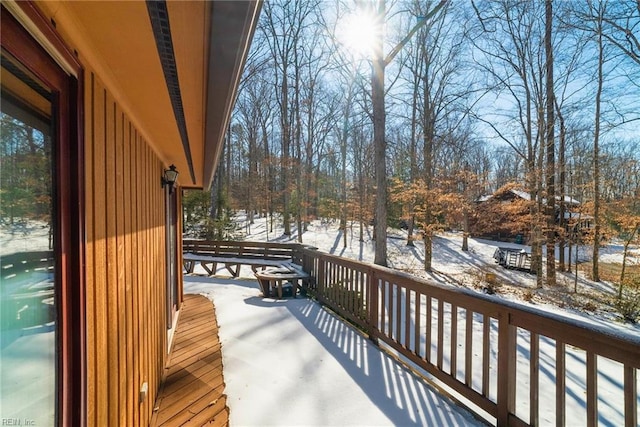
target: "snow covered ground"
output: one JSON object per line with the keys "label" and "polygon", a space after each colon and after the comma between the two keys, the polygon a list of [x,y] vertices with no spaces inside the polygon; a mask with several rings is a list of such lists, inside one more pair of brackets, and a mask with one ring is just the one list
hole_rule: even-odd
{"label": "snow covered ground", "polygon": [[0,256],[18,252],[39,251],[50,250],[49,243],[49,228],[47,224],[37,221],[29,221],[31,222],[16,224],[12,227],[2,225],[0,228]]}
{"label": "snow covered ground", "polygon": [[[262,298],[250,269],[243,270],[242,276],[250,280],[189,276],[185,278],[185,291],[205,294],[215,302],[223,349],[225,372],[232,424],[245,426],[340,425],[474,425],[477,420],[376,347],[354,330],[312,301],[304,298],[277,300]],[[433,264],[435,272],[427,274],[422,269],[424,249],[419,241],[414,248],[406,246],[406,236],[401,230],[391,230],[388,243],[390,266],[442,284],[467,287],[480,292],[486,272],[496,273],[498,283],[497,296],[527,305],[639,335],[640,326],[621,323],[617,315],[602,308],[589,311],[562,298],[573,285],[573,274],[560,274],[564,289],[535,291],[535,277],[527,273],[504,269],[494,263],[493,254],[496,246],[523,246],[470,238],[468,252],[461,252],[461,235],[457,233],[441,234],[435,239]],[[357,226],[347,229],[347,246],[343,247],[343,236],[336,221],[314,221],[303,235],[303,243],[315,246],[322,251],[367,262],[372,262],[374,249],[368,229],[363,243],[358,240]],[[618,363],[598,362],[598,390],[600,425],[622,425],[623,403],[621,396],[623,370]],[[585,373],[585,353],[571,347],[567,351],[567,419],[570,425],[584,425],[586,421],[584,383],[581,376],[572,373]],[[36,249],[26,240],[26,234],[38,233],[44,249],[48,248],[46,228],[38,227],[27,232],[0,233],[0,248],[3,253]],[[248,226],[245,222],[241,229],[242,239],[256,241],[297,241],[297,234],[285,237],[280,226],[268,232],[265,217]],[[549,390],[554,390],[555,348],[553,343],[543,339],[540,344],[541,383],[548,383]],[[527,352],[518,352],[518,415],[527,413],[528,395],[526,375]],[[555,425],[554,395],[552,391],[541,395],[540,420],[542,425]],[[593,283],[580,275],[578,282],[579,294],[594,292],[610,295],[616,290],[608,283]],[[602,251],[608,261],[620,259],[620,247],[609,247]],[[528,348],[528,335],[519,333],[518,342],[522,348]],[[533,301],[524,301],[525,294],[533,290]]]}
{"label": "snow covered ground", "polygon": [[[185,291],[205,294],[215,302],[219,323],[232,423],[242,425],[466,425],[476,421],[450,404],[428,386],[375,348],[356,332],[310,300],[299,298],[279,301],[261,298],[256,281],[250,281],[192,276],[185,278]],[[640,330],[636,325],[622,324],[614,315],[602,311],[597,314],[559,306],[544,293],[538,293],[532,303],[521,300],[525,292],[535,288],[535,277],[527,273],[504,269],[496,265],[492,257],[496,246],[523,246],[469,239],[470,252],[460,251],[461,236],[453,233],[438,236],[434,246],[434,274],[422,272],[423,252],[420,242],[414,247],[407,247],[405,237],[398,230],[389,236],[389,265],[450,286],[465,286],[481,292],[478,285],[485,272],[495,272],[501,284],[497,296],[561,315],[576,318],[636,336]],[[318,247],[323,251],[368,262],[373,259],[373,246],[369,238],[360,243],[356,230],[347,229],[347,247],[343,247],[342,235],[335,222],[313,222],[303,236],[303,243]],[[603,359],[598,364],[598,398],[599,424],[612,426],[624,424],[623,373],[621,364]],[[585,386],[586,357],[584,351],[569,346],[566,350],[566,418],[569,425],[586,425]],[[540,342],[540,425],[555,425],[555,342],[543,337]],[[518,331],[517,415],[528,420],[529,334],[525,331]],[[242,228],[245,240],[268,241],[296,241],[298,236],[283,237],[281,229],[266,230],[266,222],[263,218]],[[609,294],[615,290],[606,284],[595,284],[580,276],[579,287]],[[492,375],[491,395],[495,397],[495,358],[490,368]],[[251,271],[246,269],[241,276],[251,278]],[[491,349],[491,358],[497,357],[497,349]],[[482,333],[474,324],[474,333]]]}
{"label": "snow covered ground", "polygon": [[[536,289],[536,275],[521,271],[506,269],[498,265],[493,258],[496,247],[509,247],[531,251],[529,246],[510,243],[468,238],[469,252],[462,252],[462,233],[451,232],[441,233],[434,238],[432,265],[433,273],[424,272],[424,246],[421,241],[416,241],[413,247],[406,245],[407,239],[406,231],[389,229],[388,236],[388,266],[438,283],[469,288],[481,292],[486,283],[486,273],[493,273],[496,278],[496,294],[502,298],[538,308],[589,321],[596,319],[602,323],[611,323],[633,333],[640,333],[640,324],[625,324],[609,303],[618,292],[615,286],[606,282],[593,282],[580,273],[577,280],[577,293],[573,293],[575,278],[573,273],[557,272],[558,287]],[[312,222],[302,236],[302,243],[316,247],[324,252],[365,262],[374,262],[374,245],[371,239],[372,227],[366,228],[363,242],[359,242],[359,231],[356,223],[347,228],[347,246],[344,248],[344,237],[337,220],[323,221],[317,220]],[[268,221],[264,218],[255,218],[254,224],[248,224],[244,215],[236,216],[240,239],[250,241],[297,242],[298,236],[294,227],[291,236],[284,236],[281,222],[275,221],[273,230],[267,227]],[[604,262],[622,262],[622,245],[611,245],[601,249],[600,259]],[[591,259],[591,247],[580,247],[578,253],[581,261]],[[634,247],[634,255],[627,260],[628,264],[640,265],[640,251]]]}

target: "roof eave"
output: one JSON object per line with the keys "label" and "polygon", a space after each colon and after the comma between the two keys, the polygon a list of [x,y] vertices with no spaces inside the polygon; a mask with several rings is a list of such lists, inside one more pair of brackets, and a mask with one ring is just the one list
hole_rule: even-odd
{"label": "roof eave", "polygon": [[212,12],[208,64],[207,88],[206,101],[203,181],[203,186],[206,190],[211,187],[216,169],[222,152],[225,134],[228,127],[239,83],[257,23],[263,0],[252,0],[250,1],[212,2]]}

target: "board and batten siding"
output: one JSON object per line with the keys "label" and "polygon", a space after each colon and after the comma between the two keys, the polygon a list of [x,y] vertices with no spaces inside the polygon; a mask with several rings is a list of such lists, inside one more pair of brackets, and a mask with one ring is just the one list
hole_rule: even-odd
{"label": "board and batten siding", "polygon": [[[85,118],[86,239],[87,387],[87,426],[148,426],[166,358],[167,340],[166,298],[165,195],[159,181],[164,167],[150,146],[95,72],[87,68],[85,72]],[[141,403],[140,390],[145,382],[148,386],[146,399]]]}

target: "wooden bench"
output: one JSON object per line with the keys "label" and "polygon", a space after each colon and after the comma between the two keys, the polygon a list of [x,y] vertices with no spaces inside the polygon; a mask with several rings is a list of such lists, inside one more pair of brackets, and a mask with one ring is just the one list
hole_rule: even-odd
{"label": "wooden bench", "polygon": [[257,257],[239,256],[238,257],[226,256],[206,255],[190,253],[184,253],[183,258],[184,268],[187,273],[193,273],[195,265],[199,263],[209,275],[214,275],[217,269],[217,264],[224,264],[225,267],[234,278],[239,276],[241,264],[250,266],[255,273],[260,268],[285,266],[292,263],[291,258],[275,259],[266,259]]}
{"label": "wooden bench", "polygon": [[310,275],[303,271],[301,267],[293,263],[289,263],[279,267],[267,268],[261,271],[255,271],[254,273],[259,283],[264,297],[269,297],[273,296],[273,291],[277,290],[277,298],[282,298],[283,294],[283,282],[287,281],[292,283],[292,295],[295,299],[298,289],[298,281],[302,280],[304,288],[306,282],[310,279]]}

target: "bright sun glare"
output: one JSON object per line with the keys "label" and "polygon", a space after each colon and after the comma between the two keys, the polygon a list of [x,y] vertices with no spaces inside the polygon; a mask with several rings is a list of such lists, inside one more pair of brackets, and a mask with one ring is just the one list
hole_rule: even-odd
{"label": "bright sun glare", "polygon": [[374,15],[368,13],[362,12],[351,16],[342,20],[341,26],[340,39],[341,43],[355,56],[366,58],[371,58],[373,54],[373,49],[376,33],[376,24]]}

